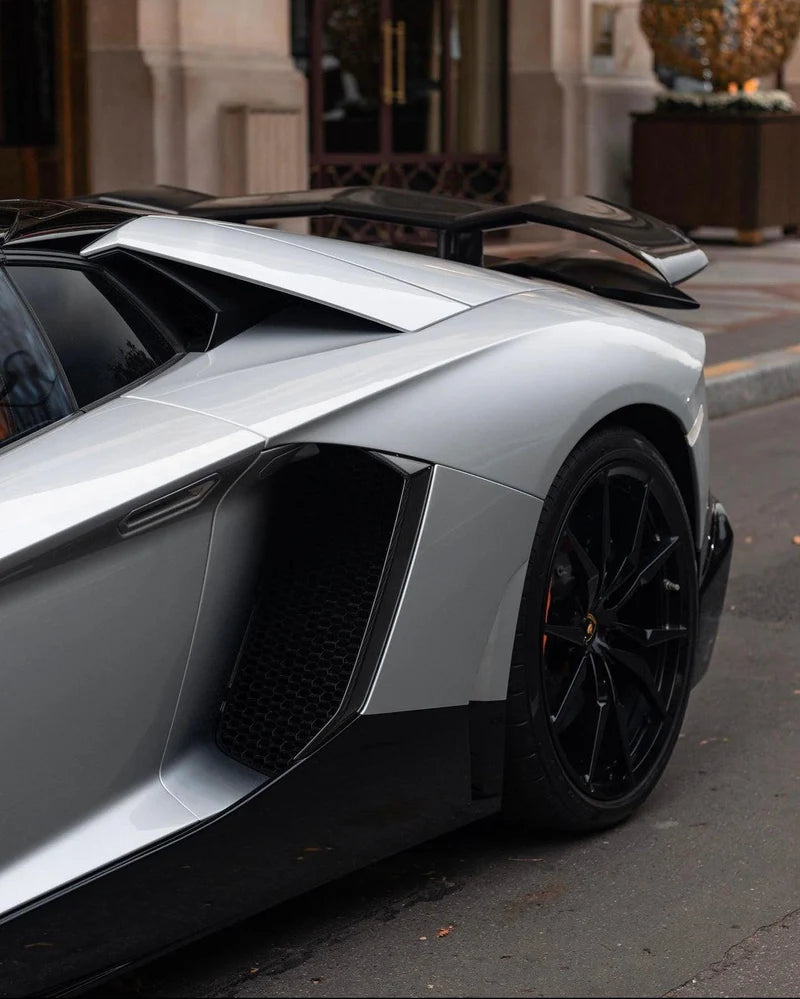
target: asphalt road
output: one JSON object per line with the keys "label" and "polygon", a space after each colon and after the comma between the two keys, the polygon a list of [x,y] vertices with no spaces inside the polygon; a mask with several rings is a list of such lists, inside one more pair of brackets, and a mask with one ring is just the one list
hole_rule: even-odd
{"label": "asphalt road", "polygon": [[664,779],[640,812],[622,827],[590,838],[539,838],[510,832],[494,821],[484,822],[412,850],[153,963],[114,985],[115,995],[182,996],[773,996],[800,995],[800,562],[800,457],[800,402],[796,400],[726,418],[712,425],[713,489],[727,506],[738,536],[725,616],[710,673],[693,694],[681,737]]}

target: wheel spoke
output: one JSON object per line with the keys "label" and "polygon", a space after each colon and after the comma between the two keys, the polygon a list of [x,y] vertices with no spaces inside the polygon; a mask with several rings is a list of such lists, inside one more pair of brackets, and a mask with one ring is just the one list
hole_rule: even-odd
{"label": "wheel spoke", "polygon": [[586,677],[586,666],[588,655],[584,654],[569,683],[568,688],[555,714],[551,716],[551,722],[557,732],[563,729],[565,716],[568,705],[575,694],[581,687]]}
{"label": "wheel spoke", "polygon": [[630,550],[621,563],[615,577],[608,587],[607,593],[611,592],[628,579],[638,569],[641,558],[641,551],[647,519],[647,510],[650,497],[650,478],[644,484],[643,493],[637,517],[636,526]]}
{"label": "wheel spoke", "polygon": [[541,680],[546,705],[545,720],[565,778],[596,802],[631,801],[650,776],[680,724],[691,664],[691,605],[695,597],[691,540],[673,483],[659,469],[657,460],[621,451],[606,455],[599,451],[577,489],[565,493],[562,506],[568,511],[556,538],[552,540],[549,587],[540,612]]}
{"label": "wheel spoke", "polygon": [[588,602],[589,608],[593,604],[599,585],[599,570],[591,559],[583,546],[578,540],[571,530],[567,529],[565,533],[583,569],[586,576],[588,595]]}
{"label": "wheel spoke", "polygon": [[610,656],[629,671],[637,680],[662,718],[667,717],[667,711],[661,693],[656,686],[653,676],[645,660],[639,655],[620,649],[610,647],[606,650]]}
{"label": "wheel spoke", "polygon": [[673,536],[662,542],[655,552],[649,555],[646,563],[637,573],[633,580],[623,594],[614,605],[614,609],[617,610],[629,601],[636,591],[652,579],[661,567],[674,552],[679,540],[678,536]]}
{"label": "wheel spoke", "polygon": [[651,480],[649,479],[644,483],[643,495],[637,519],[637,524],[631,549],[629,555],[633,568],[638,567],[646,522],[647,509],[649,501]]}
{"label": "wheel spoke", "polygon": [[623,762],[628,777],[633,778],[633,767],[629,748],[626,722],[616,693],[616,689],[611,671],[607,662],[604,657],[603,664],[611,694],[612,711],[618,733]]}
{"label": "wheel spoke", "polygon": [[638,644],[645,648],[652,648],[672,641],[685,640],[688,634],[687,629],[683,626],[660,628],[645,628],[617,622],[612,627],[617,631],[629,637]]}
{"label": "wheel spoke", "polygon": [[606,472],[603,483],[602,528],[602,551],[601,588],[605,587],[607,578],[611,552],[611,533],[610,510],[610,475]]}
{"label": "wheel spoke", "polygon": [[563,626],[546,624],[543,629],[545,636],[556,638],[577,646],[585,646],[585,631],[582,627],[574,626]]}
{"label": "wheel spoke", "polygon": [[609,702],[601,692],[601,682],[597,672],[597,667],[593,656],[591,660],[598,697],[597,703],[598,711],[593,740],[591,757],[587,776],[589,785],[593,784],[598,764],[609,713]]}

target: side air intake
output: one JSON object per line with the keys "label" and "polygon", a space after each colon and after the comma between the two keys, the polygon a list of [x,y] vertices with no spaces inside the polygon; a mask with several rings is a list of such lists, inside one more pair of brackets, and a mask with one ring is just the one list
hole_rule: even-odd
{"label": "side air intake", "polygon": [[217,735],[219,748],[236,760],[271,777],[280,774],[339,712],[364,655],[390,567],[406,488],[404,476],[390,465],[355,448],[321,447],[317,455],[292,464],[276,474],[271,484],[268,539],[251,616],[221,710]]}

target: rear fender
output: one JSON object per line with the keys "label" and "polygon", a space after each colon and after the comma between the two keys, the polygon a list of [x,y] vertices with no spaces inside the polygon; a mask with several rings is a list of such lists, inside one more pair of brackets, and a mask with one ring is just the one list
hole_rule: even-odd
{"label": "rear fender", "polygon": [[[705,346],[701,333],[608,303],[587,308],[587,296],[567,291],[548,291],[546,298],[532,292],[477,308],[430,331],[402,338],[411,353],[424,337],[440,337],[457,328],[464,340],[481,329],[505,330],[475,350],[351,402],[313,420],[283,431],[276,422],[273,443],[304,440],[364,446],[447,465],[543,498],[562,463],[581,438],[610,415],[627,407],[645,404],[669,412],[686,435],[694,430],[690,452],[697,492],[694,522],[702,524],[708,487],[707,434],[704,417],[705,388],[701,378]],[[558,293],[570,305],[583,305],[579,313],[573,309],[567,322],[530,329]]]}

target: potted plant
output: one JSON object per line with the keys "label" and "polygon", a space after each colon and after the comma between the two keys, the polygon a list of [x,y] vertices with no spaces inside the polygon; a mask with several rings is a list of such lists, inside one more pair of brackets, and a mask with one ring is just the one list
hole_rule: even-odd
{"label": "potted plant", "polygon": [[665,85],[652,112],[634,115],[632,202],[638,208],[671,221],[687,230],[703,225],[735,227],[741,241],[759,242],[763,227],[779,225],[789,230],[800,225],[800,116],[790,96],[782,90],[763,90],[758,78],[778,74],[800,30],[800,0],[642,0],[640,22],[653,50],[656,74]]}

